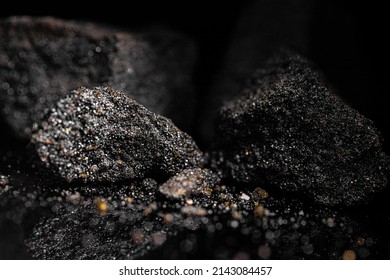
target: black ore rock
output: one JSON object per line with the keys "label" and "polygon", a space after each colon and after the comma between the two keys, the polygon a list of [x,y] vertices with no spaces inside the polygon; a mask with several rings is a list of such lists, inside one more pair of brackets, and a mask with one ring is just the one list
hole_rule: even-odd
{"label": "black ore rock", "polygon": [[388,182],[389,159],[382,151],[382,138],[372,122],[344,103],[327,88],[319,74],[314,71],[308,61],[301,56],[283,51],[269,62],[267,68],[257,71],[248,87],[244,90],[245,96],[221,109],[218,129],[219,147],[214,163],[224,171],[225,175],[237,181],[250,184],[267,183],[282,190],[302,194],[321,204],[332,205],[340,204],[349,205],[367,201],[373,194],[385,188]]}
{"label": "black ore rock", "polygon": [[226,102],[231,101],[238,97],[242,85],[250,75],[265,63],[272,55],[275,51],[281,47],[288,47],[293,48],[306,55],[309,54],[311,21],[313,16],[313,11],[318,4],[318,0],[263,0],[259,1],[250,1],[242,13],[233,31],[221,68],[215,77],[211,92],[207,97],[207,101],[204,106],[204,116],[201,120],[202,137],[206,140],[212,140],[213,129],[217,116],[217,110]]}
{"label": "black ore rock", "polygon": [[191,125],[193,111],[191,107],[194,96],[192,81],[192,75],[196,54],[195,48],[191,41],[174,33],[161,30],[150,31],[146,33],[127,33],[97,25],[67,21],[51,18],[14,17],[0,21],[0,114],[6,123],[18,137],[28,138],[31,134],[31,126],[40,120],[43,112],[48,110],[69,91],[81,85],[89,87],[100,86],[112,86],[118,90],[122,90],[132,98],[155,112],[171,118],[183,128]]}
{"label": "black ore rock", "polygon": [[155,114],[122,93],[109,88],[98,87],[93,89],[81,88],[71,92],[66,98],[60,100],[47,116],[32,137],[32,143],[42,163],[65,179],[69,182],[78,179],[88,182],[115,182],[127,179],[142,178],[150,175],[158,178],[173,175],[184,169],[202,165],[203,161],[202,153],[190,136],[180,130],[168,119]]}

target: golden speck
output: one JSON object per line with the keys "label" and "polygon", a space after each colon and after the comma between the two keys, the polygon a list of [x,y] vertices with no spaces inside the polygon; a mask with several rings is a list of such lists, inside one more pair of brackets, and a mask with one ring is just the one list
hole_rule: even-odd
{"label": "golden speck", "polygon": [[267,191],[261,188],[256,188],[255,191],[260,197],[261,199],[265,199],[268,198],[269,195]]}
{"label": "golden speck", "polygon": [[94,110],[94,114],[98,116],[101,116],[102,115],[104,111],[103,107],[100,107],[96,110]]}
{"label": "golden speck", "polygon": [[143,212],[145,216],[146,216],[150,215],[153,211],[157,209],[157,204],[155,203],[151,203],[151,204],[147,206],[144,210],[144,212]]}
{"label": "golden speck", "polygon": [[71,130],[71,128],[65,128],[65,132],[68,136]]}
{"label": "golden speck", "polygon": [[97,199],[96,201],[96,205],[98,210],[100,214],[104,214],[106,213],[108,209],[108,205],[105,201],[101,199]]}
{"label": "golden speck", "polygon": [[330,227],[334,227],[335,225],[335,223],[334,218],[330,217],[327,219],[327,225]]}
{"label": "golden speck", "polygon": [[88,145],[86,148],[87,151],[93,151],[97,150],[97,146],[95,145]]}
{"label": "golden speck", "polygon": [[142,244],[145,240],[145,235],[143,231],[139,229],[134,230],[131,234],[132,240],[138,245]]}
{"label": "golden speck", "polygon": [[245,156],[250,156],[251,154],[251,152],[249,151],[245,151],[244,155],[245,153]]}
{"label": "golden speck", "polygon": [[83,92],[83,89],[79,87],[79,89],[78,87],[75,91],[80,94],[84,93]]}
{"label": "golden speck", "polygon": [[87,173],[84,173],[80,174],[80,177],[85,181],[89,176]]}
{"label": "golden speck", "polygon": [[129,197],[127,197],[126,201],[127,203],[131,203],[135,200],[133,198]]}
{"label": "golden speck", "polygon": [[254,212],[255,216],[261,218],[265,216],[265,209],[262,205],[258,205],[255,209]]}
{"label": "golden speck", "polygon": [[172,223],[174,218],[172,214],[165,214],[167,215],[163,215],[165,216],[163,217],[165,222],[168,223]]}
{"label": "golden speck", "polygon": [[203,189],[202,188],[202,193],[208,196],[212,196],[211,195],[213,191],[211,188],[207,187]]}
{"label": "golden speck", "polygon": [[50,139],[47,139],[47,138],[42,141],[42,142],[47,145],[53,145],[54,143],[54,141]]}
{"label": "golden speck", "polygon": [[122,165],[123,163],[123,161],[121,160],[117,160],[114,162],[118,165]]}
{"label": "golden speck", "polygon": [[231,203],[233,204],[229,204],[229,208],[232,210],[237,209],[237,204]]}
{"label": "golden speck", "polygon": [[355,251],[351,250],[345,250],[342,257],[343,260],[356,260],[356,255]]}
{"label": "golden speck", "polygon": [[159,233],[155,233],[154,235],[153,233],[151,240],[153,245],[157,245],[157,246],[161,245],[165,242],[167,238],[165,234]]}
{"label": "golden speck", "polygon": [[242,216],[241,213],[237,212],[238,211],[233,211],[232,213],[232,217],[235,219],[241,219]]}

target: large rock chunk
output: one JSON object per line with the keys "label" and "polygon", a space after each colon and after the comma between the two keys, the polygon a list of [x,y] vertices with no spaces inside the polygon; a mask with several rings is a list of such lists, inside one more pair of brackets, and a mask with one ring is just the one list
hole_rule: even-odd
{"label": "large rock chunk", "polygon": [[160,30],[141,34],[120,32],[96,25],[72,22],[51,18],[14,17],[0,21],[0,113],[17,136],[30,137],[32,124],[39,121],[43,112],[48,110],[69,91],[81,85],[89,87],[105,85],[124,91],[132,98],[155,112],[174,119],[180,125],[184,127],[190,125],[193,112],[190,107],[193,97],[192,73],[195,60],[195,48],[190,41],[176,34]]}
{"label": "large rock chunk", "polygon": [[244,90],[245,96],[223,108],[220,113],[220,121],[218,130],[219,142],[219,157],[217,162],[227,175],[237,181],[252,184],[264,182],[286,191],[299,192],[322,204],[333,205],[340,204],[351,205],[364,201],[374,193],[384,188],[388,182],[389,159],[382,151],[382,138],[372,122],[344,103],[327,88],[319,75],[311,67],[310,63],[300,56],[283,51],[269,63],[268,68],[256,72],[249,87]]}
{"label": "large rock chunk", "polygon": [[309,54],[310,38],[310,33],[312,26],[311,22],[315,8],[318,4],[319,0],[262,0],[260,1],[249,1],[242,13],[236,25],[233,30],[224,60],[211,88],[211,93],[206,96],[207,101],[203,107],[204,112],[201,118],[202,137],[207,141],[212,140],[213,131],[217,115],[217,110],[225,103],[233,100],[238,97],[241,87],[245,83],[247,78],[270,58],[275,51],[281,47],[288,47],[293,48],[305,54]]}
{"label": "large rock chunk", "polygon": [[143,178],[147,175],[164,176],[173,175],[184,169],[202,165],[203,159],[202,154],[190,136],[178,129],[170,120],[155,114],[122,93],[109,88],[98,87],[93,89],[81,88],[71,92],[66,98],[60,100],[55,108],[53,108],[32,137],[32,142],[42,162],[69,182],[78,179],[91,182],[114,182],[126,179]]}

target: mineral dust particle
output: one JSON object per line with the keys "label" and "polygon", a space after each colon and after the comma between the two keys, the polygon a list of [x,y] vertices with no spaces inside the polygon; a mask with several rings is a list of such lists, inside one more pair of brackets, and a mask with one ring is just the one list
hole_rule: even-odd
{"label": "mineral dust particle", "polygon": [[108,209],[108,204],[103,200],[99,199],[96,201],[96,205],[98,210],[100,214],[104,214],[106,213]]}
{"label": "mineral dust particle", "polygon": [[365,244],[365,239],[361,237],[359,237],[356,239],[356,243],[360,246],[364,246]]}
{"label": "mineral dust particle", "polygon": [[163,245],[161,244],[165,243],[166,239],[167,239],[166,234],[161,233],[157,233],[152,235],[152,244],[158,246]]}
{"label": "mineral dust particle", "polygon": [[186,204],[191,205],[193,205],[194,201],[191,199],[187,199],[186,202]]}
{"label": "mineral dust particle", "polygon": [[342,256],[342,259],[345,260],[356,260],[356,255],[355,251],[351,250],[345,250]]}
{"label": "mineral dust particle", "polygon": [[261,218],[265,216],[265,208],[261,205],[260,205],[256,207],[254,211],[255,216]]}
{"label": "mineral dust particle", "polygon": [[83,173],[79,175],[81,176],[80,177],[85,181],[86,181],[89,176],[87,173]]}
{"label": "mineral dust particle", "polygon": [[167,223],[172,223],[174,218],[172,214],[167,214],[165,215],[164,216],[164,221]]}
{"label": "mineral dust particle", "polygon": [[211,188],[207,187],[203,189],[202,188],[202,193],[208,196],[211,196],[213,191]]}
{"label": "mineral dust particle", "polygon": [[244,252],[238,252],[234,255],[233,259],[236,260],[248,260],[250,259],[250,255],[248,253]]}
{"label": "mineral dust particle", "polygon": [[138,229],[139,230],[133,230],[135,231],[131,232],[131,237],[135,244],[139,245],[143,243],[144,243],[145,239],[145,235],[143,231]]}
{"label": "mineral dust particle", "polygon": [[232,217],[235,219],[241,219],[242,217],[241,213],[237,212],[238,211],[233,211],[232,213]]}
{"label": "mineral dust particle", "polygon": [[262,199],[264,199],[268,198],[269,195],[267,191],[261,188],[256,188],[255,191]]}
{"label": "mineral dust particle", "polygon": [[258,248],[258,256],[263,259],[268,259],[270,257],[271,253],[271,249],[267,245],[263,245]]}
{"label": "mineral dust particle", "polygon": [[330,227],[334,227],[335,226],[335,222],[334,218],[329,217],[327,220],[327,225]]}

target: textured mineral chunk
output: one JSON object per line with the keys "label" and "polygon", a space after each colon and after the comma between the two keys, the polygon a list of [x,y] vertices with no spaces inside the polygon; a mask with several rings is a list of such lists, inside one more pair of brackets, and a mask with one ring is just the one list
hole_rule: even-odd
{"label": "textured mineral chunk", "polygon": [[256,72],[249,87],[244,90],[245,96],[223,108],[220,113],[220,120],[218,129],[219,147],[216,158],[217,163],[227,176],[237,181],[252,184],[263,182],[286,191],[297,192],[306,196],[321,204],[334,205],[339,204],[350,205],[365,201],[375,193],[383,189],[388,183],[389,158],[382,152],[382,138],[372,122],[344,103],[327,88],[319,74],[312,69],[310,63],[300,56],[289,52],[282,52],[270,61],[268,67]]}
{"label": "textured mineral chunk", "polygon": [[166,176],[173,175],[184,169],[202,165],[203,158],[202,154],[190,136],[180,130],[168,119],[155,114],[122,93],[109,88],[98,87],[93,89],[81,88],[71,92],[66,98],[60,100],[50,112],[32,137],[32,142],[41,161],[48,167],[70,182],[77,178],[90,182],[113,182],[126,179],[143,178],[147,175]]}
{"label": "textured mineral chunk", "polygon": [[155,112],[171,118],[181,126],[190,125],[192,112],[190,105],[193,100],[192,72],[195,61],[195,49],[191,41],[177,34],[161,30],[151,31],[147,33],[126,33],[96,25],[49,18],[13,17],[0,21],[0,114],[19,137],[30,137],[32,124],[39,121],[43,112],[48,110],[69,91],[79,86],[91,87],[105,85],[124,91],[132,98]]}
{"label": "textured mineral chunk", "polygon": [[206,193],[212,191],[215,185],[220,182],[220,178],[218,176],[208,169],[195,168],[193,169],[188,169],[184,170],[175,176],[171,178],[166,182],[160,186],[160,192],[166,195],[166,196],[175,198],[188,197],[192,194]]}
{"label": "textured mineral chunk", "polygon": [[277,0],[270,1],[249,1],[238,20],[231,35],[223,63],[214,80],[210,93],[206,97],[206,101],[203,107],[204,113],[200,116],[201,122],[202,136],[205,140],[212,141],[213,130],[217,116],[217,110],[225,103],[233,100],[238,97],[242,86],[258,67],[262,67],[275,51],[281,47],[288,47],[296,49],[304,54],[308,54],[311,46],[311,35],[313,12],[319,1],[315,0],[295,0],[291,1]]}

